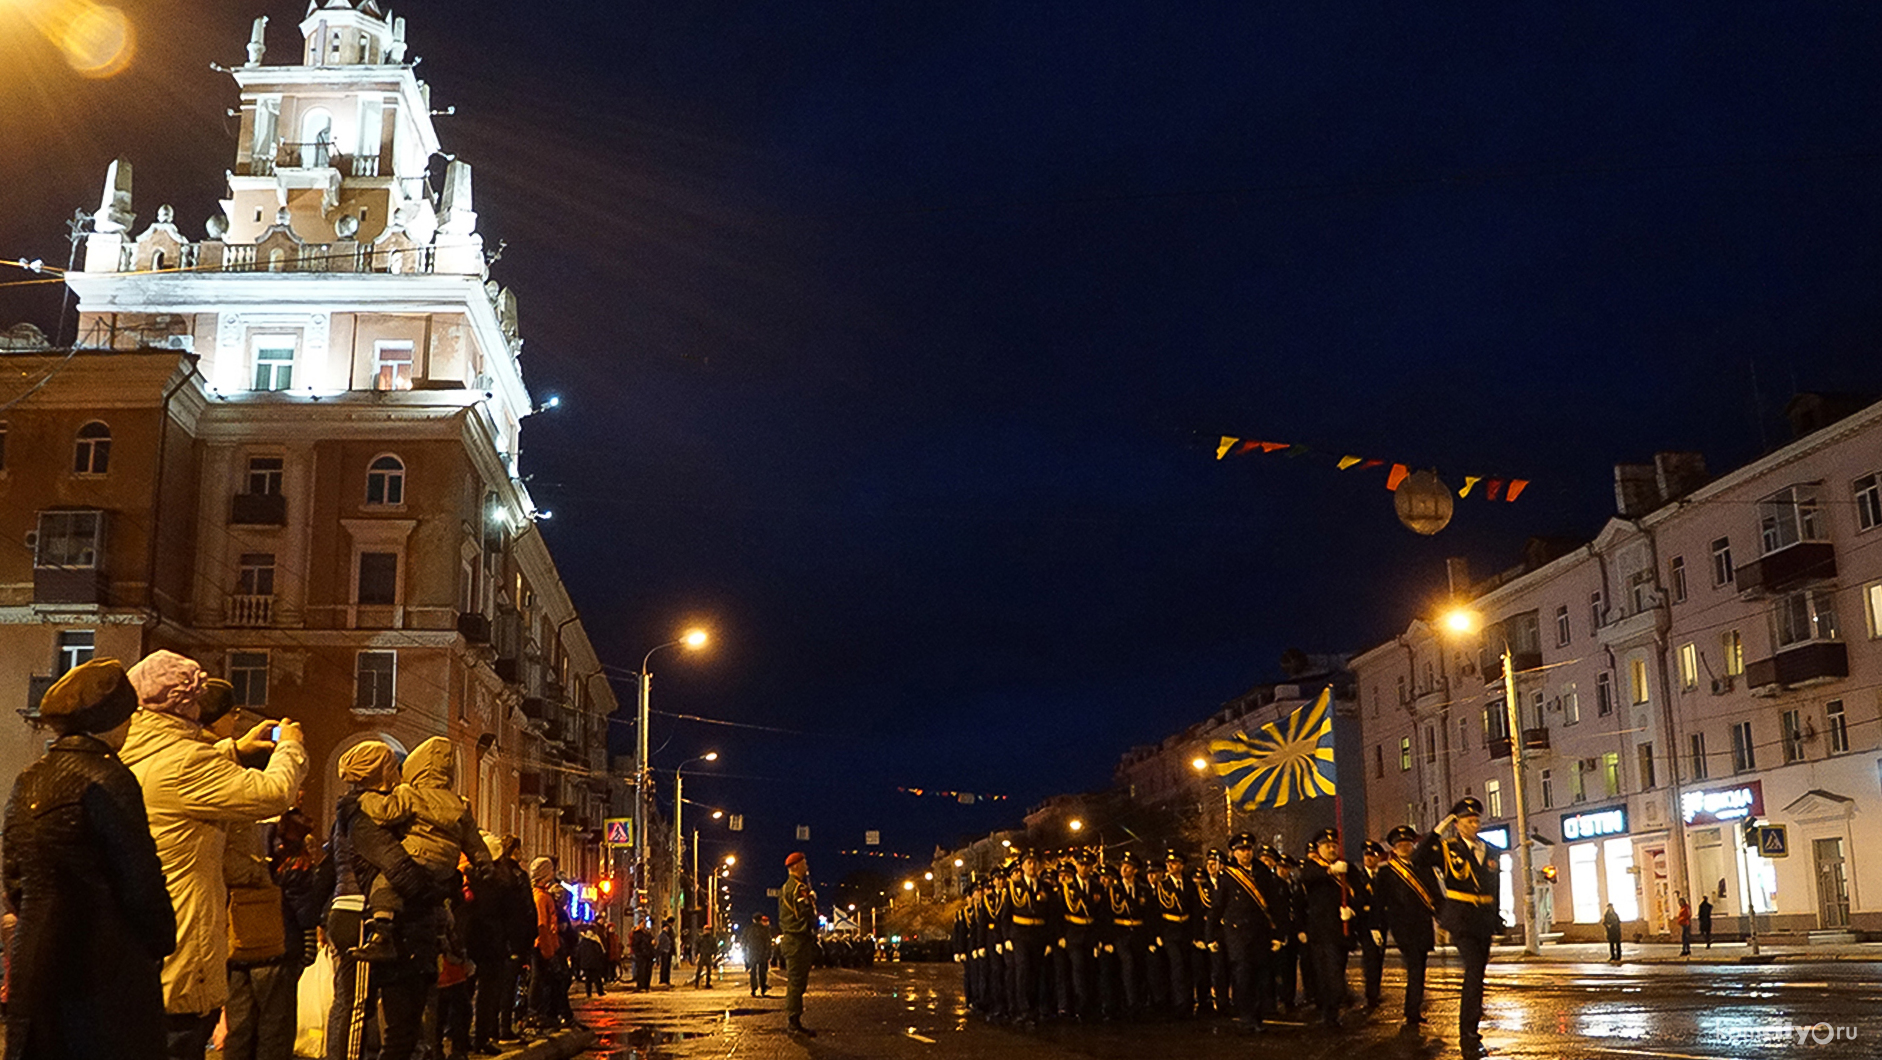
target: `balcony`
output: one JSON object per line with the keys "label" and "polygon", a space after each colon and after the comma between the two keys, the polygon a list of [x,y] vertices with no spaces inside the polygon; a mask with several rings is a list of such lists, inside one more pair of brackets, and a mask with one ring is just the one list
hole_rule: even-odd
{"label": "balcony", "polygon": [[1801,644],[1778,652],[1771,658],[1749,662],[1745,672],[1747,685],[1755,695],[1770,696],[1786,689],[1805,688],[1845,678],[1849,676],[1847,647],[1842,642],[1817,641]]}
{"label": "balcony", "polygon": [[285,526],[287,521],[286,498],[284,494],[261,494],[239,493],[232,497],[230,525]]}
{"label": "balcony", "polygon": [[1493,737],[1487,743],[1492,760],[1510,758],[1512,755],[1512,741],[1507,737]]}
{"label": "balcony", "polygon": [[457,614],[456,628],[469,644],[486,645],[491,642],[490,620],[480,612],[461,612]]}
{"label": "balcony", "polygon": [[[1500,651],[1493,651],[1486,647],[1480,657],[1480,667],[1485,685],[1499,684],[1502,679],[1502,656]],[[1543,658],[1540,651],[1513,650],[1511,654],[1511,667],[1517,673],[1540,668],[1543,664]]]}
{"label": "balcony", "polygon": [[1763,598],[1827,582],[1837,577],[1837,567],[1833,546],[1827,542],[1806,542],[1792,544],[1736,569],[1736,582],[1741,598],[1750,599]]}
{"label": "balcony", "polygon": [[1523,747],[1526,751],[1531,750],[1545,750],[1550,748],[1550,729],[1544,728],[1523,729]]}
{"label": "balcony", "polygon": [[33,602],[37,604],[76,604],[97,605],[108,603],[107,583],[103,571],[88,567],[35,567]]}
{"label": "balcony", "polygon": [[548,701],[540,697],[524,697],[521,702],[521,709],[525,716],[537,722],[543,722],[549,719],[550,713]]}
{"label": "balcony", "polygon": [[532,800],[538,803],[543,802],[543,774],[533,771],[523,771],[518,778],[518,794],[520,799],[526,801]]}
{"label": "balcony", "polygon": [[232,594],[226,597],[224,623],[230,627],[265,628],[273,625],[273,604],[275,599],[273,595],[254,595]]}
{"label": "balcony", "polygon": [[507,684],[517,684],[520,680],[520,660],[514,657],[500,657],[493,661],[493,669],[498,678]]}

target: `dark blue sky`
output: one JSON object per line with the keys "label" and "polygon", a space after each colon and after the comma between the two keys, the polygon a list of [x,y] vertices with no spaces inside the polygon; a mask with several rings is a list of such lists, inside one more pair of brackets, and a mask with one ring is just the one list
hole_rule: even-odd
{"label": "dark blue sky", "polygon": [[[1441,585],[1443,556],[1467,554],[1481,572],[1508,565],[1528,534],[1593,534],[1611,509],[1611,464],[1694,447],[1723,471],[1782,439],[1775,413],[1793,388],[1878,390],[1882,10],[1873,5],[1581,4],[1560,12],[1344,4],[628,3],[547,6],[418,0],[399,9],[433,91],[445,147],[472,164],[485,239],[510,244],[493,275],[519,293],[530,384],[565,407],[530,423],[523,462],[560,561],[602,654],[626,669],[691,616],[710,618],[719,644],[703,659],[661,658],[656,707],[790,730],[791,735],[656,719],[657,766],[718,746],[726,779],[696,781],[689,793],[748,813],[746,848],[771,869],[798,822],[812,825],[819,878],[839,876],[866,827],[903,853],[999,825],[1045,795],[1103,785],[1120,751],[1182,727],[1277,670],[1282,649],[1359,650],[1399,630]],[[298,6],[126,3],[147,39],[137,66],[111,83],[10,63],[0,110],[0,256],[62,257],[62,220],[95,200],[109,158],[131,156],[144,220],[165,200],[198,233],[232,153],[234,87],[205,64],[238,62],[251,15],[271,13],[273,61],[292,53]],[[1380,472],[1338,474],[1319,460],[1211,459],[1215,433],[1279,438],[1440,468],[1533,478],[1520,503],[1462,502],[1452,528],[1427,541],[1397,526]],[[896,785],[1007,793],[1013,801],[974,809],[896,794]],[[52,318],[44,295],[0,288],[0,321]]]}

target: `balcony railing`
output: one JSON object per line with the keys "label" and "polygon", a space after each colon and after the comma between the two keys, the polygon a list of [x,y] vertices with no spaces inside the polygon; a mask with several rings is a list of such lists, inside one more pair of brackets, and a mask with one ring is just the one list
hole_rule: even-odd
{"label": "balcony railing", "polygon": [[1806,643],[1777,652],[1770,658],[1748,662],[1745,673],[1747,684],[1754,694],[1769,695],[1786,688],[1801,688],[1849,677],[1847,646],[1841,642],[1819,641]]}
{"label": "balcony railing", "polygon": [[241,493],[232,497],[230,525],[262,525],[285,526],[287,521],[286,498],[285,494],[265,493],[261,494]]}
{"label": "balcony railing", "polygon": [[1823,583],[1837,577],[1837,566],[1833,546],[1827,542],[1798,542],[1737,568],[1735,581],[1742,598],[1761,598]]}
{"label": "balcony railing", "polygon": [[267,627],[273,624],[274,595],[255,595],[233,594],[227,597],[225,612],[226,625],[237,627]]}
{"label": "balcony railing", "polygon": [[457,616],[457,629],[467,642],[473,644],[489,644],[491,639],[490,620],[480,612],[460,612]]}
{"label": "balcony railing", "polygon": [[1523,749],[1528,750],[1550,749],[1550,729],[1544,728],[1523,729]]}
{"label": "balcony railing", "polygon": [[33,602],[37,604],[101,604],[107,602],[107,583],[103,572],[94,568],[66,567],[35,567]]}
{"label": "balcony railing", "polygon": [[1489,739],[1488,744],[1491,759],[1511,758],[1512,754],[1512,741],[1507,737],[1497,737]]}

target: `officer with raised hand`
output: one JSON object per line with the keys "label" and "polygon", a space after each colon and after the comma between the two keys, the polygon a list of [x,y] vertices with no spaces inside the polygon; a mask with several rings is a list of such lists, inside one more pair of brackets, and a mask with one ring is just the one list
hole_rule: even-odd
{"label": "officer with raised hand", "polygon": [[1459,1047],[1466,1058],[1484,1055],[1479,1031],[1485,975],[1493,936],[1500,930],[1499,889],[1499,866],[1495,855],[1478,836],[1483,808],[1476,798],[1466,797],[1453,806],[1452,812],[1425,842],[1437,845],[1444,897],[1438,920],[1458,948],[1464,966],[1459,1013]]}

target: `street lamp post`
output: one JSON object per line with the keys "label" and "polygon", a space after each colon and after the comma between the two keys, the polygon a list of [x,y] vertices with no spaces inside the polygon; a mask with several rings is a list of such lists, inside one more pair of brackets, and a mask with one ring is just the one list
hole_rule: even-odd
{"label": "street lamp post", "polygon": [[634,802],[636,865],[636,891],[634,906],[637,911],[644,908],[651,899],[649,883],[649,847],[646,814],[646,788],[649,777],[650,660],[655,653],[668,647],[683,646],[689,649],[698,649],[707,642],[707,633],[701,629],[692,629],[677,639],[655,646],[645,654],[638,676],[638,693],[636,735],[637,745]]}
{"label": "street lamp post", "polygon": [[[674,884],[670,907],[676,917],[682,907],[678,884],[681,874],[684,849],[684,834],[682,824],[683,800],[683,771],[686,766],[699,761],[713,762],[718,759],[717,751],[711,751],[687,760],[675,768],[675,789],[673,823],[673,867],[672,876]],[[699,887],[696,872],[693,879],[693,888]]]}

